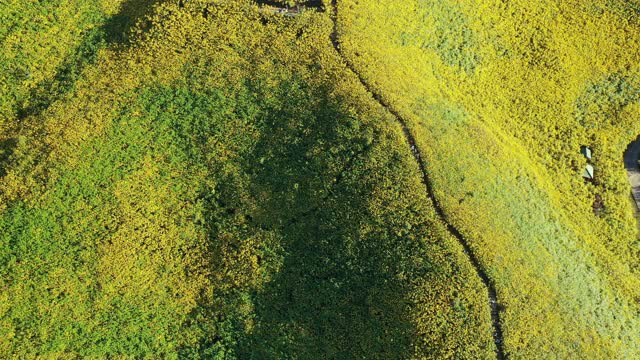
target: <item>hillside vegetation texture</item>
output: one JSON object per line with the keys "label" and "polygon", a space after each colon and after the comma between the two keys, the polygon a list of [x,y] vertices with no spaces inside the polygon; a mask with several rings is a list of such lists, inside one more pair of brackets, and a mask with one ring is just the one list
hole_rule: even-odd
{"label": "hillside vegetation texture", "polygon": [[[632,359],[640,357],[640,242],[621,155],[640,132],[640,4],[634,1],[424,0],[250,1],[160,0],[7,0],[0,7],[0,358],[347,359]],[[587,161],[580,153],[581,145],[592,148],[596,179],[586,183],[581,175]],[[302,4],[289,13],[272,10]]]}

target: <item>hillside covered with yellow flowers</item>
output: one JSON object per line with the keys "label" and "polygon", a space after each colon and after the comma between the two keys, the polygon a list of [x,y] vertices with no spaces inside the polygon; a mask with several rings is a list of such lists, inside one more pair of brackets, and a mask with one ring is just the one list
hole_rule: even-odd
{"label": "hillside covered with yellow flowers", "polygon": [[[347,359],[634,359],[640,355],[640,249],[637,221],[621,153],[640,133],[640,4],[634,1],[458,0],[335,0],[313,1],[193,0],[60,0],[32,1],[8,0],[0,8],[0,358]],[[592,180],[582,178],[587,161],[596,169]],[[593,151],[590,161],[580,153],[586,146]]]}

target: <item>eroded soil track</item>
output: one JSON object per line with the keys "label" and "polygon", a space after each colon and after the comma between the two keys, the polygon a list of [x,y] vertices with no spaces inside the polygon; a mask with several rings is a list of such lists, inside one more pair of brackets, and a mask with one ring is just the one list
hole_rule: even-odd
{"label": "eroded soil track", "polygon": [[[393,106],[382,97],[362,76],[356,69],[352,62],[345,56],[341,49],[338,28],[338,11],[337,0],[331,0],[333,27],[331,38],[332,45],[343,60],[350,71],[355,74],[361,84],[381,106],[389,112],[394,117],[401,127],[408,146],[419,167],[426,191],[434,206],[438,217],[446,226],[448,231],[454,236],[463,248],[465,254],[474,268],[478,276],[486,288],[491,313],[493,332],[493,337],[496,348],[496,356],[498,360],[508,359],[504,349],[503,332],[500,317],[500,307],[495,286],[483,268],[469,244],[456,227],[452,225],[436,198],[433,189],[433,184],[427,173],[420,150],[416,143],[415,138],[408,127],[408,123]],[[306,8],[314,8],[320,12],[326,9],[317,1],[311,1],[306,4]],[[255,1],[260,4],[273,5],[273,1]]]}

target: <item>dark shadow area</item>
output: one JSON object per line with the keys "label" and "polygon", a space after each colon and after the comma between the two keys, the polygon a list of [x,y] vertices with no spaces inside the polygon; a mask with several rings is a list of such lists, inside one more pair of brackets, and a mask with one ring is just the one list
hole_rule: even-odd
{"label": "dark shadow area", "polygon": [[640,207],[640,166],[639,162],[640,158],[640,137],[639,137],[628,145],[628,146],[624,153],[623,158],[624,165],[626,170],[631,188],[631,196],[636,206],[636,212]]}
{"label": "dark shadow area", "polygon": [[[261,199],[261,207],[254,219],[260,223],[279,227],[284,253],[281,267],[263,291],[251,293],[255,310],[255,324],[247,336],[239,339],[236,349],[239,358],[256,359],[275,359],[292,356],[304,359],[319,358],[411,358],[414,329],[407,312],[407,283],[399,281],[396,276],[399,239],[386,233],[385,221],[369,213],[367,207],[377,184],[357,180],[362,164],[366,162],[371,145],[363,135],[374,130],[362,128],[358,121],[341,112],[340,106],[329,99],[327,89],[300,89],[300,84],[292,84],[283,90],[283,102],[288,102],[284,108],[266,110],[265,134],[253,152],[254,159],[264,159],[260,167],[252,161],[246,165],[253,170],[252,177],[258,193],[267,193],[271,197]],[[361,230],[377,223],[379,236],[363,235]],[[301,96],[292,96],[297,90]]]}
{"label": "dark shadow area", "polygon": [[[246,177],[246,188],[239,187],[237,177],[218,182],[215,191],[206,190],[206,222],[210,232],[211,268],[220,287],[213,290],[213,303],[204,303],[192,320],[208,319],[210,336],[202,340],[198,349],[182,349],[183,356],[209,358],[224,354],[242,359],[321,358],[412,358],[417,331],[408,312],[410,282],[398,275],[407,269],[404,259],[409,254],[421,253],[428,258],[421,244],[400,234],[405,225],[394,221],[399,214],[393,210],[369,211],[369,203],[381,179],[369,175],[389,166],[398,166],[398,157],[391,156],[371,169],[368,160],[377,145],[378,130],[353,118],[329,95],[330,89],[311,88],[299,80],[292,80],[276,90],[249,84],[254,102],[260,110],[254,119],[259,125],[261,136],[240,164]],[[252,283],[260,274],[266,278],[260,285],[246,286],[240,278]],[[246,262],[240,261],[248,252],[253,260],[254,272],[250,272]],[[412,273],[421,276],[430,271],[426,265]],[[426,224],[414,224],[414,231],[424,231]],[[235,286],[220,285],[221,278]]]}
{"label": "dark shadow area", "polygon": [[283,83],[279,95],[284,105],[275,107],[261,99],[268,99],[273,93],[257,85],[251,87],[256,99],[264,110],[264,115],[260,120],[264,129],[264,133],[246,164],[255,191],[264,193],[265,188],[270,197],[261,199],[261,207],[269,211],[260,214],[256,220],[272,226],[284,226],[288,221],[273,223],[272,220],[291,219],[325,205],[325,201],[348,170],[371,146],[372,129],[362,129],[358,120],[342,112],[339,105],[329,99],[329,89],[309,88],[299,80]]}
{"label": "dark shadow area", "polygon": [[279,8],[287,9],[298,10],[305,8],[313,8],[324,12],[324,6],[322,0],[297,1],[297,4],[293,6],[287,5],[288,1],[268,0],[256,0],[255,3],[259,5],[268,6]]}
{"label": "dark shadow area", "polygon": [[118,13],[107,20],[102,28],[106,42],[110,44],[131,44],[132,29],[137,26],[143,31],[149,30],[151,26],[151,22],[148,18],[152,11],[155,5],[164,0],[127,0],[122,3]]}
{"label": "dark shadow area", "polygon": [[13,138],[8,138],[10,139],[0,140],[0,179],[6,175],[6,165],[14,151],[18,143],[18,140]]}

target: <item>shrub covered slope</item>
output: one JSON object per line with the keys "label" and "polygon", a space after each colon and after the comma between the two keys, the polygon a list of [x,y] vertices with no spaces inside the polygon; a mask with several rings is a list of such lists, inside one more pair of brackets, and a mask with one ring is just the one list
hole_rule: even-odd
{"label": "shrub covered slope", "polygon": [[[157,0],[92,1],[9,1],[0,6],[1,69],[0,92],[0,358],[216,358],[225,359],[496,358],[488,291],[450,227],[459,230],[497,290],[506,354],[511,358],[634,358],[640,351],[638,242],[620,153],[639,130],[640,100],[638,9],[633,3],[613,0],[599,3],[535,1],[360,0],[324,1],[327,12],[310,9],[289,17],[257,6],[253,1]],[[373,90],[406,121],[448,224],[443,223],[422,182],[422,173],[399,122],[366,90]],[[585,161],[578,152],[582,144],[593,147],[597,181],[586,185],[579,176]],[[595,215],[592,205],[596,194],[603,199],[604,209]],[[282,6],[319,2],[265,1]],[[331,42],[339,38],[340,53]]]}
{"label": "shrub covered slope", "polygon": [[86,67],[69,91],[38,114],[23,119],[23,126],[14,132],[1,184],[0,249],[2,297],[0,301],[0,353],[21,357],[114,356],[188,358],[332,358],[493,357],[491,329],[484,290],[458,244],[437,219],[420,182],[417,167],[398,128],[339,61],[328,39],[333,24],[323,13],[307,12],[293,19],[262,13],[251,3],[218,4],[175,1],[155,6],[140,38],[129,45],[114,45],[100,52],[93,66]]}
{"label": "shrub covered slope", "polygon": [[[408,120],[435,185],[438,199],[449,217],[477,251],[493,279],[504,308],[503,322],[507,353],[518,358],[550,357],[569,358],[579,353],[588,358],[628,358],[637,356],[640,330],[638,311],[638,242],[621,155],[627,143],[640,132],[639,77],[638,11],[629,3],[612,1],[599,3],[530,1],[428,1],[338,1],[338,27],[343,50],[361,75],[389,103]],[[580,145],[592,146],[597,170],[595,184],[585,184],[580,175],[586,160],[580,154]],[[592,206],[597,193],[604,201],[604,211],[595,216]]]}

